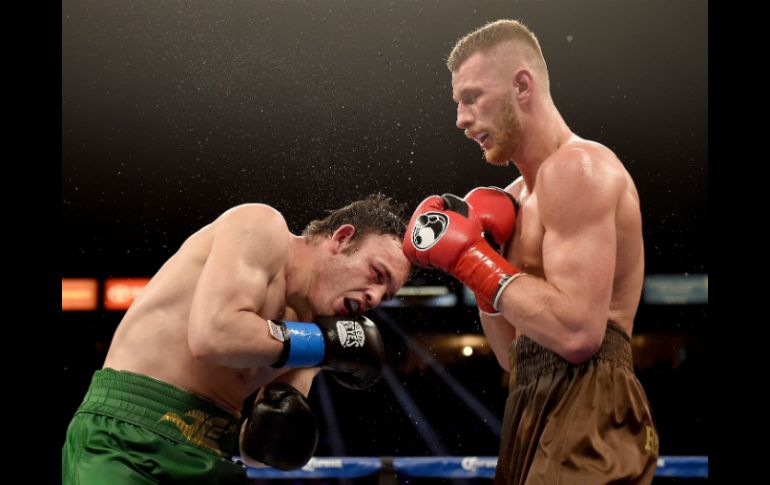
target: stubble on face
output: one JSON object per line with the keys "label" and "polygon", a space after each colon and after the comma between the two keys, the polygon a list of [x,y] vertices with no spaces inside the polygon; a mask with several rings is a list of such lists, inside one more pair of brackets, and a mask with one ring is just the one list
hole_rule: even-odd
{"label": "stubble on face", "polygon": [[513,107],[513,97],[511,93],[507,93],[501,101],[501,106],[499,115],[496,121],[496,126],[491,127],[494,131],[494,143],[493,147],[484,153],[484,157],[487,162],[496,166],[506,166],[513,158],[513,156],[520,143],[521,133],[520,121]]}

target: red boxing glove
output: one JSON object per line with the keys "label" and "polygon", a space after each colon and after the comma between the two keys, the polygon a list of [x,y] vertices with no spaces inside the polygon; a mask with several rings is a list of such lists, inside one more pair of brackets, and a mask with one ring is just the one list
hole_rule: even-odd
{"label": "red boxing glove", "polygon": [[[482,225],[487,239],[501,246],[509,240],[513,233],[515,226],[517,207],[515,201],[511,195],[498,187],[477,187],[466,194],[464,200],[473,207]],[[476,296],[477,304],[480,310],[486,313],[495,315],[500,313],[477,294]]]}
{"label": "red boxing glove", "polygon": [[464,200],[473,207],[485,231],[497,245],[502,245],[508,241],[514,232],[517,208],[512,195],[497,187],[477,187],[466,194]]}
{"label": "red boxing glove", "polygon": [[506,285],[519,270],[514,267],[492,248],[482,235],[483,227],[473,207],[455,195],[446,194],[442,197],[434,195],[427,198],[418,206],[409,223],[402,245],[404,253],[411,262],[419,266],[438,268],[451,274],[470,288],[482,300],[496,311],[499,296]]}

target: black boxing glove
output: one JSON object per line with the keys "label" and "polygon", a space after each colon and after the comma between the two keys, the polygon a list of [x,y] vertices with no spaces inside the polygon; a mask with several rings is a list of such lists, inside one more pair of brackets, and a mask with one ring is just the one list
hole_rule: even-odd
{"label": "black boxing glove", "polygon": [[306,398],[293,386],[283,383],[271,383],[265,387],[263,396],[254,403],[251,413],[244,424],[240,440],[241,454],[246,458],[283,470],[293,470],[304,466],[314,454],[319,440],[318,424]]}
{"label": "black boxing glove", "polygon": [[332,376],[345,387],[358,390],[370,387],[379,380],[385,359],[384,345],[381,334],[374,323],[366,317],[360,316],[355,318],[343,317],[322,317],[312,323],[274,320],[268,320],[271,336],[284,343],[283,353],[272,367],[320,367],[331,372]]}

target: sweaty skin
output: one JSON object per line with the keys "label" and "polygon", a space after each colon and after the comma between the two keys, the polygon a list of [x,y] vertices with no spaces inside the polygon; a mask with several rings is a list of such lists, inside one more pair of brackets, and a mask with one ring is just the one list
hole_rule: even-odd
{"label": "sweaty skin", "polygon": [[643,285],[644,259],[639,198],[631,177],[613,152],[601,144],[578,137],[565,123],[544,86],[544,73],[513,45],[505,43],[489,51],[473,53],[452,75],[453,97],[457,105],[456,126],[480,145],[488,162],[497,165],[515,164],[522,176],[505,189],[520,203],[514,233],[504,248],[504,256],[524,273],[504,289],[498,302],[499,316],[481,315],[482,327],[502,367],[508,371],[508,355],[512,341],[521,333],[573,363],[584,362],[601,346],[608,319],[614,320],[630,336]]}
{"label": "sweaty skin", "polygon": [[[508,261],[526,273],[543,279],[562,294],[572,294],[602,307],[595,321],[605,323],[607,319],[616,322],[628,335],[632,334],[634,317],[638,307],[643,281],[644,265],[641,221],[638,194],[629,174],[611,151],[602,145],[574,137],[544,163],[541,170],[554,172],[545,177],[550,183],[559,184],[559,179],[568,178],[570,169],[577,171],[595,170],[602,173],[601,178],[611,179],[606,182],[607,190],[613,196],[606,203],[608,209],[594,220],[581,220],[581,198],[574,200],[576,220],[570,221],[570,214],[560,214],[565,220],[554,225],[576,226],[575,231],[584,230],[585,238],[570,238],[569,233],[560,234],[553,228],[546,238],[546,225],[551,221],[544,223],[538,191],[539,183],[530,194],[521,176],[505,189],[520,203],[514,234],[504,248],[504,255]],[[519,299],[536,298],[530,306],[536,314],[528,317],[526,311],[518,313],[524,318],[550,318],[543,304],[549,295],[536,295],[537,291],[518,285]],[[499,362],[507,370],[510,345],[515,335],[517,320],[506,325],[514,331],[508,331],[502,341],[497,340],[492,344]],[[482,315],[482,325],[493,332],[503,326],[494,321],[505,317]],[[551,262],[552,270],[548,275],[544,266],[544,258]],[[545,342],[550,336],[555,342],[563,335],[545,335]],[[575,278],[584,271],[586,278]],[[581,157],[583,164],[571,160]],[[611,288],[606,288],[606,281],[611,281]],[[539,302],[542,313],[535,309]],[[574,165],[565,170],[562,165]]]}
{"label": "sweaty skin", "polygon": [[478,204],[493,240],[502,243],[502,261],[483,240],[476,270],[499,284],[495,289],[470,281],[478,298],[482,327],[501,367],[510,373],[494,484],[545,483],[652,483],[658,456],[657,434],[646,394],[634,372],[630,338],[644,279],[644,250],[639,197],[632,178],[616,155],[607,147],[574,134],[562,117],[551,98],[548,70],[535,34],[519,21],[500,18],[459,39],[447,61],[452,75],[452,96],[457,106],[456,126],[480,145],[487,162],[496,166],[515,165],[521,176],[504,189],[516,202],[515,217],[509,200],[470,194],[468,205]]}
{"label": "sweaty skin", "polygon": [[274,380],[291,384],[306,396],[318,368],[276,369],[269,366],[279,358],[283,344],[269,336],[266,319],[310,321],[317,316],[347,314],[346,299],[357,302],[362,312],[377,305],[385,297],[394,294],[407,279],[409,266],[400,249],[400,240],[386,235],[370,235],[363,238],[357,251],[351,256],[341,254],[355,230],[351,225],[341,226],[333,236],[313,245],[306,238],[292,235],[280,213],[263,204],[247,204],[233,208],[188,238],[179,249],[160,269],[130,308],[115,333],[103,367],[140,373],[159,379],[210,400],[239,416],[244,399],[256,389]]}

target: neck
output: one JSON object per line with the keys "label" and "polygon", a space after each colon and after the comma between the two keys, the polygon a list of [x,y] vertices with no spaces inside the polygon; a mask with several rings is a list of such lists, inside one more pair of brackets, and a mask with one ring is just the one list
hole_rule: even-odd
{"label": "neck", "polygon": [[316,253],[318,246],[302,236],[293,236],[285,268],[286,286],[285,293],[286,305],[294,310],[302,320],[312,320],[312,311],[308,299],[315,271],[312,263],[317,260]]}
{"label": "neck", "polygon": [[528,122],[522,133],[522,143],[513,158],[513,162],[519,170],[529,191],[533,190],[536,180],[536,176],[541,164],[566,143],[576,136],[569,128],[554,105],[551,99],[549,98],[536,107],[528,117]]}

